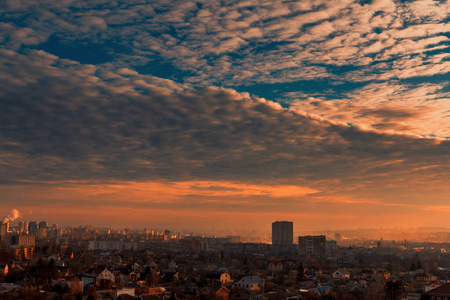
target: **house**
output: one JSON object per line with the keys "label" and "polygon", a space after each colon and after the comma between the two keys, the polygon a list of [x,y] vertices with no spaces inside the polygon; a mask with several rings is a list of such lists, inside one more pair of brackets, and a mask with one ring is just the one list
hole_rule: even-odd
{"label": "house", "polygon": [[121,270],[117,273],[116,274],[116,278],[121,284],[126,283],[130,281],[130,278],[127,276],[131,273],[133,273],[134,272],[124,269],[122,270]]}
{"label": "house", "polygon": [[337,279],[349,279],[350,277],[350,273],[345,269],[340,269],[332,273],[332,278]]}
{"label": "house", "polygon": [[8,293],[15,290],[20,288],[20,286],[12,283],[0,283],[0,294]]}
{"label": "house", "polygon": [[91,283],[96,283],[97,281],[101,281],[102,279],[107,280],[111,280],[109,281],[115,282],[115,276],[113,272],[112,268],[108,267],[104,265],[100,265],[95,268],[91,268],[86,271],[83,275],[81,279],[83,281],[84,285],[85,286]]}
{"label": "house", "polygon": [[222,286],[214,288],[214,290],[215,298],[219,300],[227,300],[229,299],[230,291],[226,287]]}
{"label": "house", "polygon": [[450,300],[450,283],[447,283],[441,286],[424,293],[423,293],[420,299],[423,300]]}
{"label": "house", "polygon": [[168,266],[168,270],[172,272],[176,272],[177,268],[178,268],[177,264],[173,261],[169,262]]}
{"label": "house", "polygon": [[320,295],[324,296],[325,295],[329,295],[331,293],[332,289],[332,287],[328,285],[324,285],[326,286],[320,286],[319,285],[318,290],[320,294]]}
{"label": "house", "polygon": [[281,272],[283,269],[283,264],[281,260],[277,260],[271,259],[273,260],[269,260],[267,264],[267,270],[270,272]]}
{"label": "house", "polygon": [[153,261],[149,262],[145,267],[145,268],[149,267],[147,268],[153,269],[157,269],[158,267],[158,265]]}
{"label": "house", "polygon": [[386,277],[384,278],[389,279],[391,275],[390,272],[387,271],[382,269],[380,269],[376,271],[375,274],[376,275]]}
{"label": "house", "polygon": [[437,279],[437,276],[434,275],[430,273],[426,272],[421,272],[413,276],[414,281],[419,282],[429,282],[433,281]]}
{"label": "house", "polygon": [[229,273],[225,271],[216,270],[218,271],[214,271],[207,273],[206,277],[211,280],[213,281],[220,282],[221,285],[226,285],[230,283],[231,282],[231,278]]}
{"label": "house", "polygon": [[8,274],[9,268],[7,263],[0,263],[0,274],[6,276]]}
{"label": "house", "polygon": [[132,271],[135,273],[140,273],[141,271],[141,267],[138,263],[134,263],[131,267]]}
{"label": "house", "polygon": [[220,286],[212,287],[207,286],[202,288],[199,291],[199,295],[202,297],[206,297],[223,300],[228,300],[230,294],[230,290],[223,286]]}
{"label": "house", "polygon": [[97,291],[105,290],[112,291],[118,290],[122,289],[122,286],[110,280],[102,279],[96,283],[96,287]]}
{"label": "house", "polygon": [[137,281],[140,275],[141,274],[138,274],[133,271],[125,269],[122,269],[124,270],[120,270],[116,275],[116,278],[120,280],[118,281],[121,283],[127,283],[131,281],[135,282],[136,281]]}
{"label": "house", "polygon": [[244,289],[249,292],[259,292],[264,286],[264,279],[258,276],[242,275],[240,275],[236,280],[233,286],[234,287],[240,289]]}
{"label": "house", "polygon": [[162,272],[164,273],[160,273],[159,275],[161,282],[166,283],[170,283],[177,282],[179,279],[179,273],[177,272]]}

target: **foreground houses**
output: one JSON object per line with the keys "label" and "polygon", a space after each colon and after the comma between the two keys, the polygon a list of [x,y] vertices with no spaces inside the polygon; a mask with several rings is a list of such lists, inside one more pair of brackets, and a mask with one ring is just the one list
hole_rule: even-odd
{"label": "foreground houses", "polygon": [[113,272],[112,268],[104,265],[100,265],[100,266],[90,268],[85,272],[84,273],[82,277],[82,280],[85,286],[89,284],[98,282],[102,280],[108,280],[114,282],[115,282],[115,276]]}
{"label": "foreground houses", "polygon": [[[409,300],[430,299],[446,299],[446,282],[450,280],[450,254],[441,250],[446,245],[439,245],[422,250],[416,247],[407,248],[383,241],[384,247],[339,247],[324,251],[323,244],[324,236],[305,236],[303,250],[296,245],[282,248],[265,244],[239,243],[230,243],[229,239],[193,237],[185,240],[174,240],[159,238],[161,234],[127,232],[123,233],[87,228],[79,228],[72,233],[58,235],[58,242],[50,239],[38,239],[32,259],[23,258],[17,260],[11,249],[3,250],[4,257],[0,262],[0,299],[85,299],[89,298],[137,300],[148,299],[252,299],[259,300],[274,299],[376,299],[380,297],[402,297]],[[88,243],[97,240],[103,243]]]}
{"label": "foreground houses", "polygon": [[260,292],[264,287],[264,279],[258,276],[242,275],[240,275],[236,280],[234,284],[233,285],[234,288],[247,290],[245,291],[249,292]]}

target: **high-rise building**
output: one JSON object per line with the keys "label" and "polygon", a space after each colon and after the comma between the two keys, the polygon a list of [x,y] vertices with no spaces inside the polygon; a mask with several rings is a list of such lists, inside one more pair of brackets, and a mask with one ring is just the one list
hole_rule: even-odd
{"label": "high-rise building", "polygon": [[9,230],[9,222],[0,222],[0,234],[1,236],[6,235],[8,234]]}
{"label": "high-rise building", "polygon": [[40,239],[46,239],[48,237],[48,233],[46,228],[39,228],[37,231],[37,238]]}
{"label": "high-rise building", "polygon": [[12,237],[12,245],[15,245],[27,247],[34,247],[35,245],[35,236],[33,235],[26,235],[20,234]]}
{"label": "high-rise building", "polygon": [[337,242],[341,241],[342,235],[339,233],[335,233],[335,239]]}
{"label": "high-rise building", "polygon": [[41,221],[39,224],[39,228],[46,229],[48,228],[48,223],[45,221]]}
{"label": "high-rise building", "polygon": [[326,253],[326,238],[324,235],[316,236],[311,236],[307,235],[309,236],[299,236],[298,239],[300,253],[301,255],[305,255],[319,257],[324,257]]}
{"label": "high-rise building", "polygon": [[37,222],[33,221],[29,222],[29,225],[28,230],[30,234],[37,235],[37,231],[38,227]]}
{"label": "high-rise building", "polygon": [[23,221],[23,224],[22,229],[23,233],[26,233],[24,234],[28,233],[29,226],[28,221]]}
{"label": "high-rise building", "polygon": [[272,224],[272,244],[275,245],[292,245],[293,243],[293,222],[285,221],[277,221],[273,223]]}

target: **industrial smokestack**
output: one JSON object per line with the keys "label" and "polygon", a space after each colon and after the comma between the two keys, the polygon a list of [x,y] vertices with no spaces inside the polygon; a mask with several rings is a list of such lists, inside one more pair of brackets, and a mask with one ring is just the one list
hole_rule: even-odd
{"label": "industrial smokestack", "polygon": [[3,217],[3,223],[7,223],[8,222],[13,221],[21,217],[21,216],[20,212],[16,209],[12,209],[12,211],[10,213]]}

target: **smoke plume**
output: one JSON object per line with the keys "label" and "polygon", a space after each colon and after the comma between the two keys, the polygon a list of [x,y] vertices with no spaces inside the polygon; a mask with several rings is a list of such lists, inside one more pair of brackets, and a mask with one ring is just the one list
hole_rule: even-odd
{"label": "smoke plume", "polygon": [[12,209],[10,213],[3,217],[3,223],[4,223],[8,222],[13,221],[21,217],[21,216],[20,212],[16,209]]}

